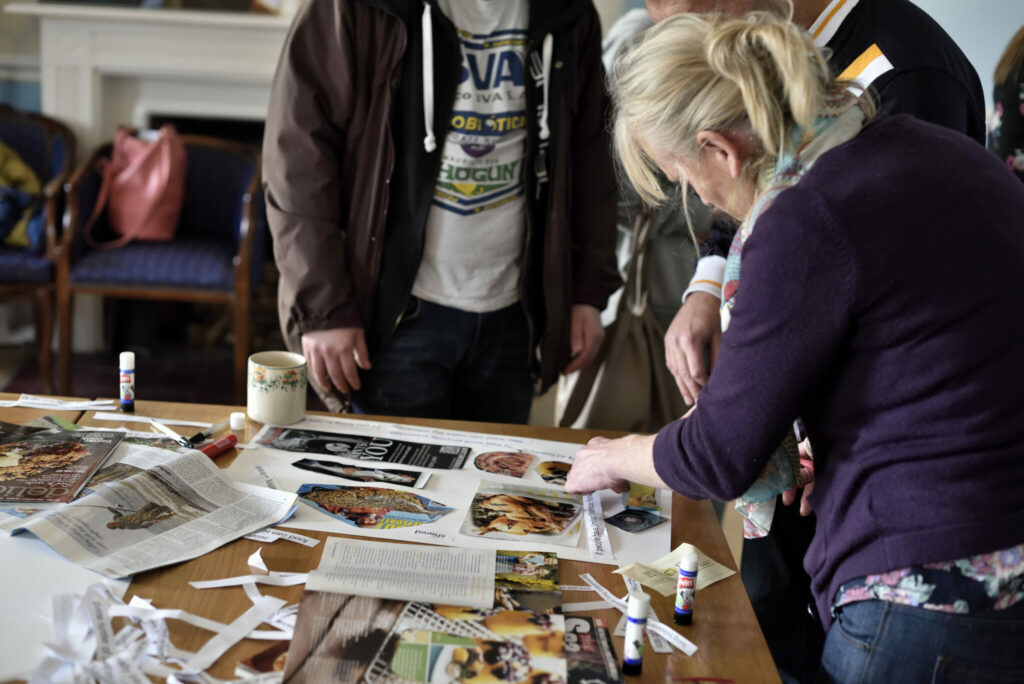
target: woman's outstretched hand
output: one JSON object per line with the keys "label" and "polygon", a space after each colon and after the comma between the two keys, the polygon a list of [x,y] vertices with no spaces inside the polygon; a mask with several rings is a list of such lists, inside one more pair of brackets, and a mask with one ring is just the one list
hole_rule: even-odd
{"label": "woman's outstretched hand", "polygon": [[587,494],[604,489],[610,489],[616,492],[628,491],[630,481],[664,487],[654,470],[653,461],[653,435],[631,435],[614,440],[596,436],[578,451],[566,482],[566,489],[571,493]]}

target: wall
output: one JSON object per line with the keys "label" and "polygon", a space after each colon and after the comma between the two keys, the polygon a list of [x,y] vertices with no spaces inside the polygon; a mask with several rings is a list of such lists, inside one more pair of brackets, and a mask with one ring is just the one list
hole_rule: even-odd
{"label": "wall", "polygon": [[39,30],[38,21],[33,18],[4,14],[3,8],[14,0],[0,0],[0,101],[25,110],[40,111],[39,69],[38,65],[39,45]]}

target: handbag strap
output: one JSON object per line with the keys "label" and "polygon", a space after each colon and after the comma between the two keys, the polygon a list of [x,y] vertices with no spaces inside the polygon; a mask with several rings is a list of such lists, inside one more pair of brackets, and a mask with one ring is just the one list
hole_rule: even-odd
{"label": "handbag strap", "polygon": [[122,144],[122,139],[126,136],[134,135],[135,129],[122,127],[117,131],[110,159],[101,158],[96,161],[96,170],[102,174],[102,181],[92,213],[83,229],[83,237],[88,244],[95,249],[113,249],[128,243],[132,237],[124,235],[107,242],[99,242],[92,234],[93,229],[99,217],[107,206],[115,175],[119,171],[114,162],[118,158],[117,151]]}
{"label": "handbag strap", "polygon": [[648,294],[645,280],[643,276],[644,258],[648,233],[655,218],[655,211],[649,207],[643,206],[638,211],[632,225],[632,242],[623,293],[619,308],[619,314],[627,307],[634,316],[640,316],[646,308]]}
{"label": "handbag strap", "polygon": [[111,159],[99,159],[97,163],[97,169],[103,176],[97,199],[90,217],[83,229],[83,237],[88,244],[95,249],[112,249],[122,246],[131,240],[131,236],[124,235],[107,242],[101,242],[95,239],[92,233],[95,224],[105,208],[109,199],[110,191],[116,171]]}

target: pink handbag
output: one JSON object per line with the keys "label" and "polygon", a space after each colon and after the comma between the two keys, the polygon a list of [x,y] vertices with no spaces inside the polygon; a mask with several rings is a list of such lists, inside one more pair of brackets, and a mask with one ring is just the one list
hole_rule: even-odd
{"label": "pink handbag", "polygon": [[[185,190],[186,156],[185,146],[173,126],[164,125],[151,143],[136,136],[133,128],[122,127],[116,131],[111,159],[100,159],[97,163],[97,170],[103,178],[94,210],[83,232],[86,240],[92,247],[102,249],[116,248],[134,240],[159,242],[173,239],[181,211]],[[92,228],[106,206],[108,226],[121,237],[108,242],[98,242],[91,236]]]}

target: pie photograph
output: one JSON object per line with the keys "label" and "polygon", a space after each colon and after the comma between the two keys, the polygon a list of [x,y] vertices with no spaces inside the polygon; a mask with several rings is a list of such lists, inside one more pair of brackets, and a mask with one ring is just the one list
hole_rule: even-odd
{"label": "pie photograph", "polygon": [[0,481],[4,482],[29,478],[50,471],[71,465],[90,455],[92,451],[88,445],[70,441],[35,441],[17,441],[0,444]]}

